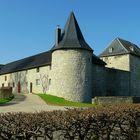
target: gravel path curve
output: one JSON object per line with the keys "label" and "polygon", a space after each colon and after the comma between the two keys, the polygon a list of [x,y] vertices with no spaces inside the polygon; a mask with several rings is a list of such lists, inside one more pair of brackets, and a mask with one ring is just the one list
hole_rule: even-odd
{"label": "gravel path curve", "polygon": [[3,105],[0,105],[0,113],[13,112],[33,112],[46,111],[61,110],[66,110],[66,108],[61,106],[57,106],[47,105],[39,96],[32,94],[22,94],[18,95],[15,95],[15,98],[11,101]]}

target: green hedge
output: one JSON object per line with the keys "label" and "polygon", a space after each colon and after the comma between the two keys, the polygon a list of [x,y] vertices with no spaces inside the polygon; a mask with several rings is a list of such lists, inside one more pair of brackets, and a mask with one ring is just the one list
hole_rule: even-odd
{"label": "green hedge", "polygon": [[68,111],[55,111],[51,112],[21,113],[12,113],[0,114],[0,139],[5,140],[34,140],[32,139],[39,140],[95,140],[140,140],[140,104],[134,105],[136,104],[125,105],[110,106],[94,108],[84,109],[73,109],[75,110],[68,109]]}

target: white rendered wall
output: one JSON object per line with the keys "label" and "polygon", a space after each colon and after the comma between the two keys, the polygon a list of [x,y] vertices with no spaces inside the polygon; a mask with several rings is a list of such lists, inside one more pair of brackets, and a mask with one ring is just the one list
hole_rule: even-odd
{"label": "white rendered wall", "polygon": [[107,66],[106,64],[106,67],[111,68],[117,69],[121,70],[130,71],[130,55],[128,54],[124,54],[126,55],[120,55],[112,56],[100,57],[105,63],[106,61]]}
{"label": "white rendered wall", "polygon": [[[29,93],[30,91],[30,83],[32,83],[32,92],[35,93],[46,93],[48,91],[49,87],[49,76],[50,68],[52,67],[48,66],[42,66],[44,67],[39,67],[39,72],[36,71],[37,68],[30,69],[17,72],[15,72],[7,74],[0,75],[0,86],[1,88],[3,83],[5,88],[6,87],[8,86],[8,83],[10,83],[10,85],[13,89],[13,93],[17,93],[18,91],[18,82],[20,82],[20,85],[21,93]],[[38,78],[40,82],[39,81],[40,85],[39,83],[37,86],[36,81]],[[5,82],[5,76],[7,76],[7,80]],[[13,88],[13,82],[15,86]]]}

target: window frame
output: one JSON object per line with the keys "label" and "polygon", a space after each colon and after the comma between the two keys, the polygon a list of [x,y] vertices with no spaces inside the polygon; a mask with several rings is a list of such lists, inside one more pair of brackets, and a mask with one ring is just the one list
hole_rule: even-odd
{"label": "window frame", "polygon": [[5,76],[5,81],[7,81],[7,76]]}
{"label": "window frame", "polygon": [[40,79],[36,79],[36,86],[38,86],[42,83],[40,83]]}

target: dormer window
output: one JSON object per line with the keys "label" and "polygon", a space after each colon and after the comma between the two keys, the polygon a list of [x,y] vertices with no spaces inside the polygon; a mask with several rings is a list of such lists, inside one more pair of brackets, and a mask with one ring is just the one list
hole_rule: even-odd
{"label": "dormer window", "polygon": [[113,47],[109,48],[109,53],[112,53],[113,52],[113,48],[111,48]]}
{"label": "dormer window", "polygon": [[134,47],[132,46],[129,47],[131,51],[134,51]]}

